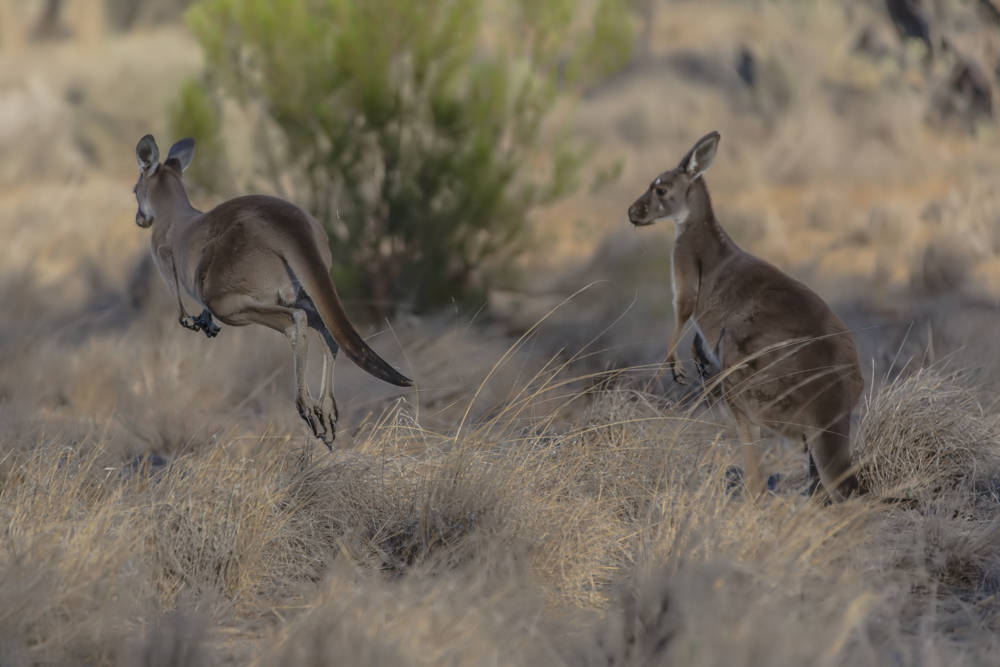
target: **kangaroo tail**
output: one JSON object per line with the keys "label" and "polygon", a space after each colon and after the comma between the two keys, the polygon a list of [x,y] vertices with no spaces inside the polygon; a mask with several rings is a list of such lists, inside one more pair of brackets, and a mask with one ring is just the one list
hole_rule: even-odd
{"label": "kangaroo tail", "polygon": [[316,254],[315,261],[309,261],[300,276],[296,271],[296,276],[302,283],[317,309],[324,324],[345,354],[361,368],[376,378],[397,386],[405,387],[412,386],[413,381],[397,371],[371,349],[352,325],[343,307],[332,281],[327,273],[322,269],[324,265],[314,247],[309,254]]}

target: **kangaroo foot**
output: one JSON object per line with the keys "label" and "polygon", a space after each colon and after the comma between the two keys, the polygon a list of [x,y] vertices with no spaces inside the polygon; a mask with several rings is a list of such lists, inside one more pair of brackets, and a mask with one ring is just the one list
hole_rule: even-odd
{"label": "kangaroo foot", "polygon": [[321,399],[315,409],[323,416],[324,424],[328,427],[331,434],[335,432],[335,427],[339,420],[339,412],[335,400],[331,394],[326,397]]}
{"label": "kangaroo foot", "polygon": [[336,413],[335,406],[332,412],[329,407],[315,404],[307,406],[296,400],[296,405],[300,415],[309,426],[315,437],[322,441],[332,453],[332,445],[335,439]]}
{"label": "kangaroo foot", "polygon": [[[726,488],[727,492],[739,492],[745,485],[744,471],[742,467],[736,466],[731,466],[725,471]],[[771,492],[777,492],[782,481],[781,476],[777,474],[773,474],[767,476],[767,490]]]}
{"label": "kangaroo foot", "polygon": [[336,437],[336,431],[337,415],[335,411],[332,411],[326,406],[315,405],[313,411],[315,422],[320,428],[321,432],[317,434],[315,426],[314,431],[317,437],[321,439],[332,453],[333,448],[332,445]]}

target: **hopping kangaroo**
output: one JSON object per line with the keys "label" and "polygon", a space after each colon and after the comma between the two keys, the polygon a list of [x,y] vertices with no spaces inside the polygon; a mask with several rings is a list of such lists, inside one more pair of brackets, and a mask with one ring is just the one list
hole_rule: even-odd
{"label": "hopping kangaroo", "polygon": [[[151,241],[154,260],[176,304],[180,325],[214,338],[219,331],[212,318],[230,326],[261,324],[286,334],[292,346],[297,387],[296,407],[315,435],[332,449],[338,413],[333,393],[333,365],[339,348],[343,348],[349,358],[373,376],[397,386],[410,386],[413,382],[396,371],[367,345],[349,321],[330,277],[331,257],[326,234],[318,222],[300,208],[284,200],[267,196],[243,196],[225,202],[205,214],[191,207],[181,176],[193,159],[194,139],[184,139],[173,145],[164,164],[159,163],[159,150],[151,134],[141,138],[135,151],[141,172],[135,190],[138,206],[136,224],[143,228],[153,227]],[[320,399],[314,403],[306,383],[307,327],[316,329],[326,344]],[[196,318],[187,313],[181,299],[180,286],[204,308]]]}
{"label": "hopping kangaroo", "polygon": [[735,419],[743,453],[747,486],[753,495],[766,488],[760,448],[760,425],[805,446],[810,455],[810,492],[814,493],[820,481],[833,500],[842,500],[859,488],[852,470],[849,437],[852,411],[864,388],[857,350],[845,325],[819,296],[805,285],[739,248],[715,218],[703,174],[711,167],[721,135],[715,131],[698,141],[676,168],[660,174],[629,210],[630,221],[637,226],[651,225],[658,219],[673,219],[677,233],[672,259],[675,320],[666,361],[677,383],[685,377],[675,352],[687,321],[692,318],[696,329],[696,357],[713,356],[721,368],[721,387]]}

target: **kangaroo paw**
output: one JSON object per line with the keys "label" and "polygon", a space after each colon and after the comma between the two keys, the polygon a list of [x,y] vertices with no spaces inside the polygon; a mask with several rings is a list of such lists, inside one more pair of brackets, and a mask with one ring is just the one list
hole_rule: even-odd
{"label": "kangaroo paw", "polygon": [[208,338],[213,338],[219,333],[220,329],[212,320],[211,313],[206,309],[196,317],[191,319],[195,326],[195,330],[202,330]]}
{"label": "kangaroo paw", "polygon": [[201,326],[197,318],[189,316],[183,316],[179,318],[179,323],[184,327],[191,330],[196,331],[201,331]]}
{"label": "kangaroo paw", "polygon": [[219,334],[220,327],[210,321],[209,321],[202,324],[202,330],[208,338],[213,338]]}

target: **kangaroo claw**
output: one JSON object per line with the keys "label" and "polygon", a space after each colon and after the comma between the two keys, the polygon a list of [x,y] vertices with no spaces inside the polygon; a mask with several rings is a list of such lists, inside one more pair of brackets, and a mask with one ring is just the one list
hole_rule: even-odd
{"label": "kangaroo claw", "polygon": [[671,366],[671,371],[674,382],[679,385],[684,386],[688,385],[688,376],[684,371],[683,366],[678,362],[674,362]]}

